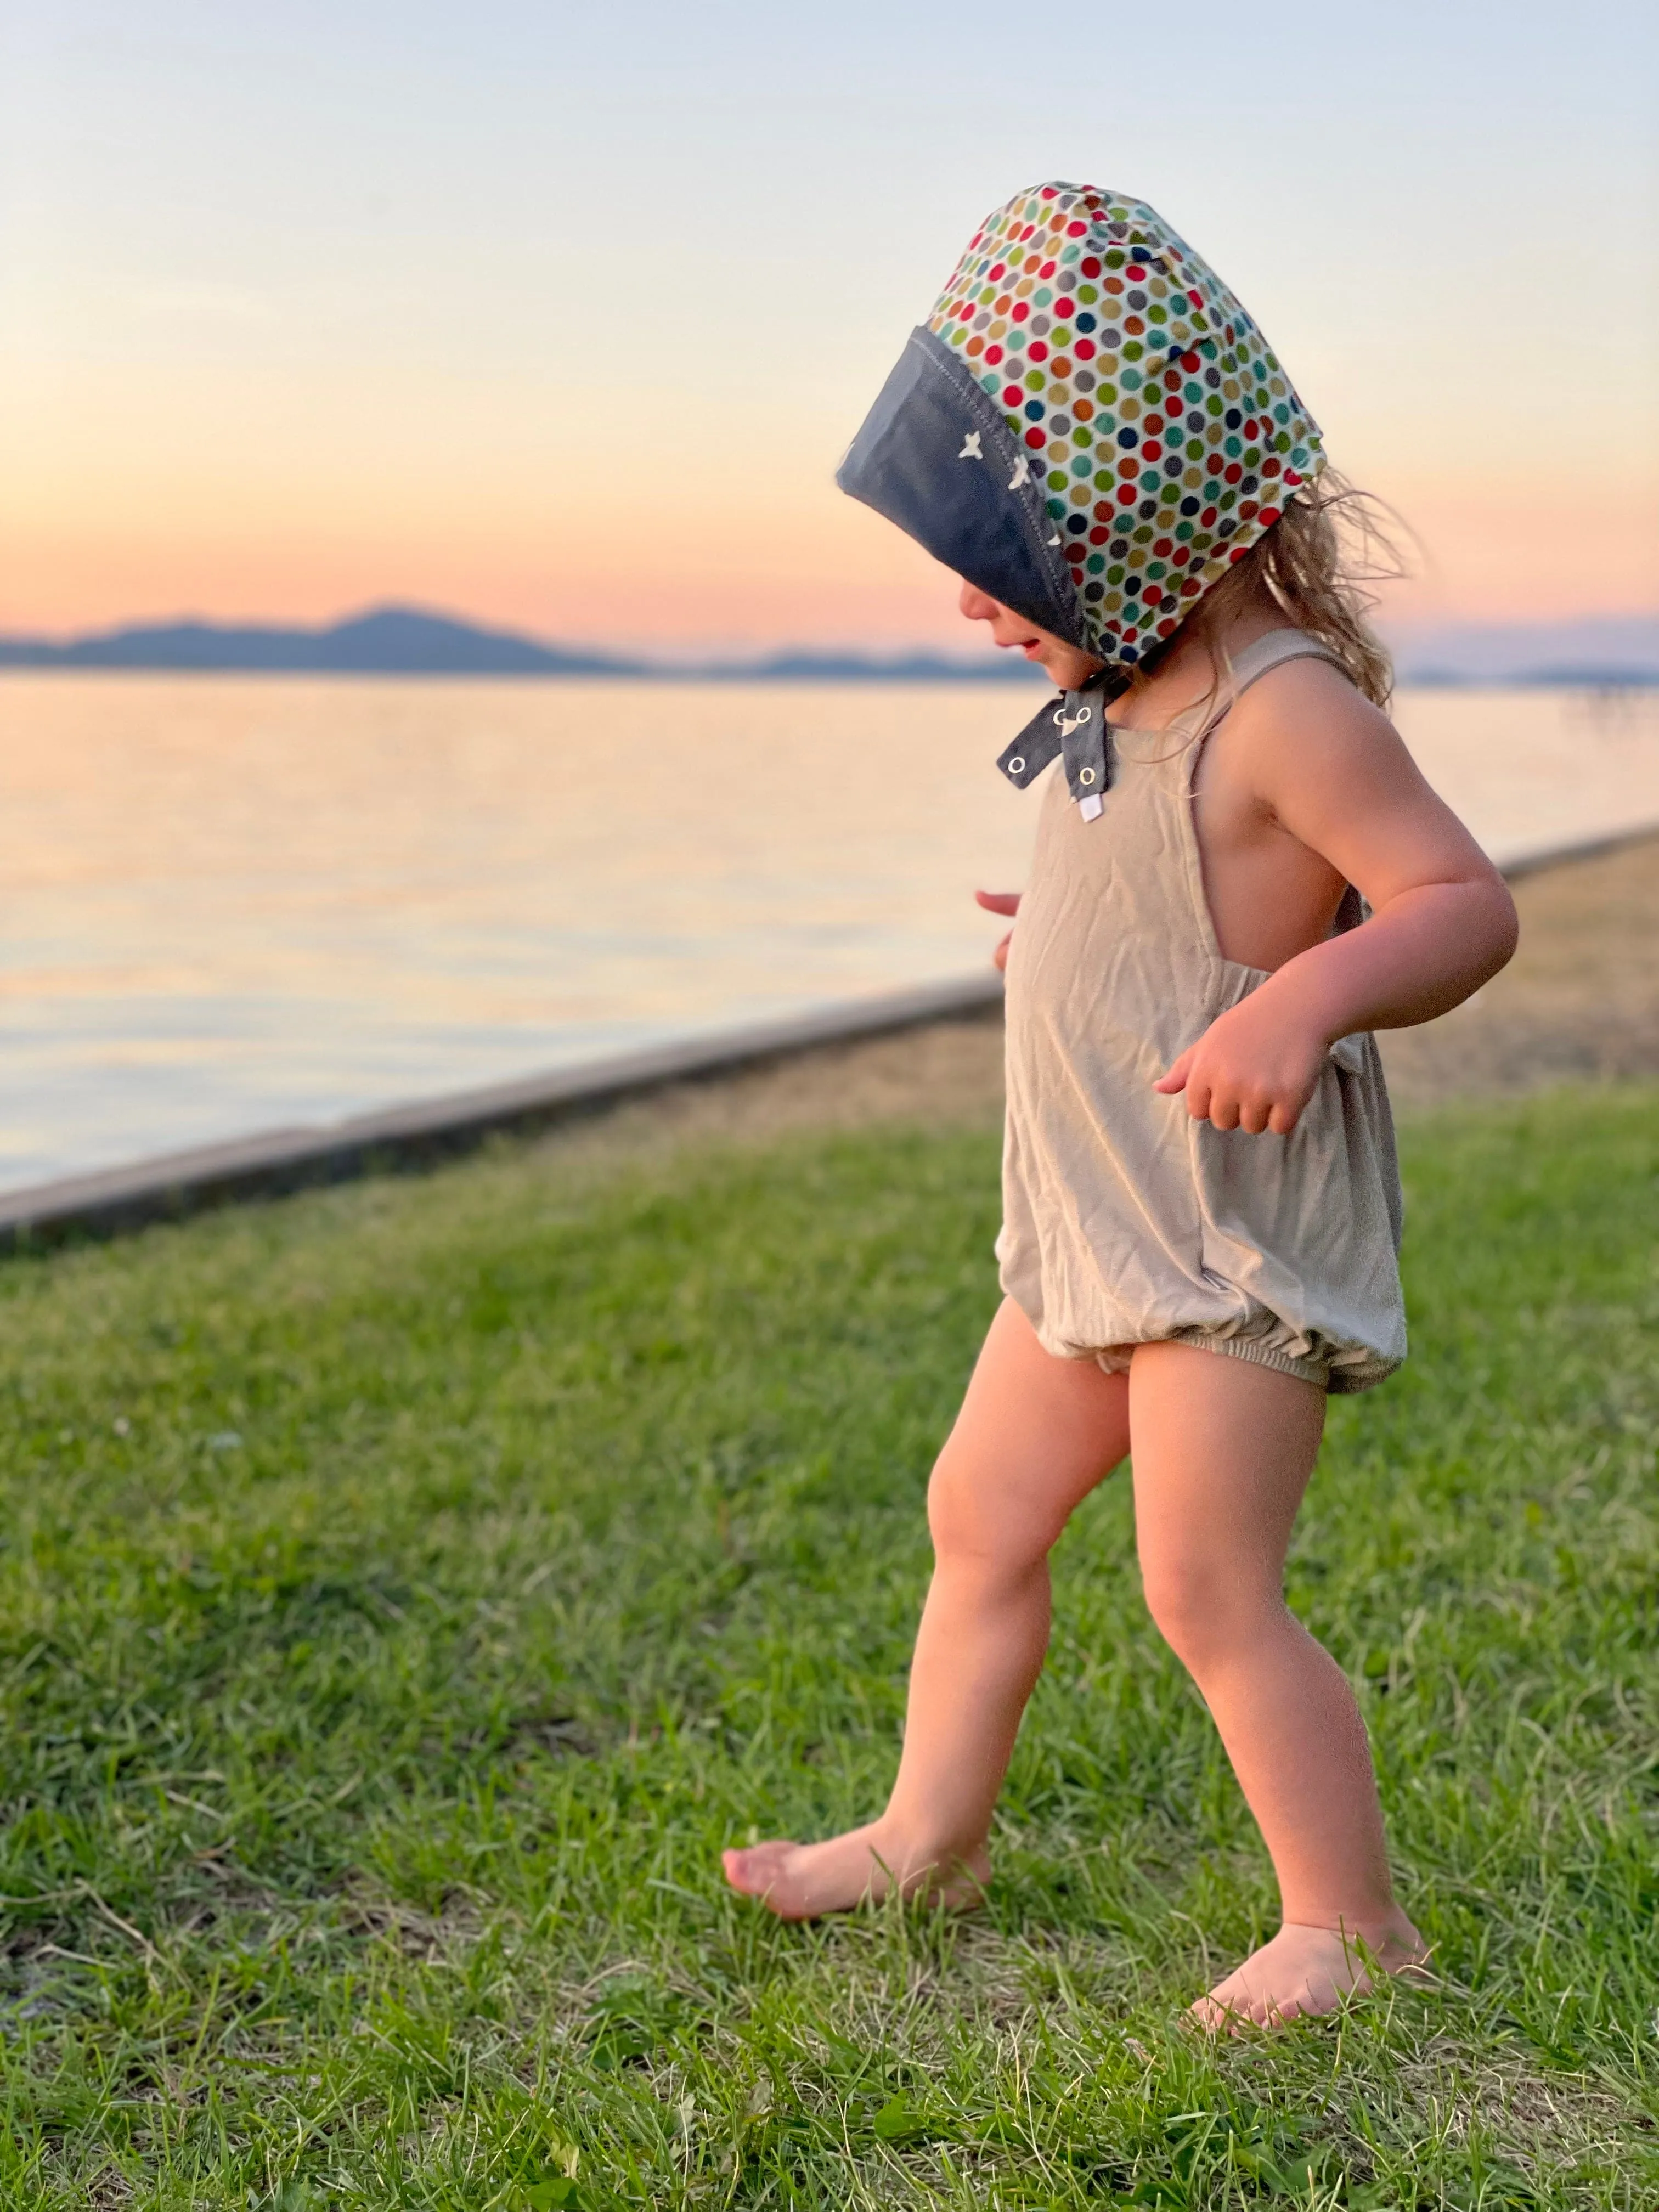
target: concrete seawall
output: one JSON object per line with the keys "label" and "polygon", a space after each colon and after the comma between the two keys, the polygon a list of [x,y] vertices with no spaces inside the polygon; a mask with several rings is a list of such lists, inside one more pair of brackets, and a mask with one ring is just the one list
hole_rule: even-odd
{"label": "concrete seawall", "polygon": [[270,1195],[391,1168],[428,1165],[471,1149],[494,1133],[527,1131],[676,1083],[704,1079],[829,1044],[984,1012],[1001,999],[1001,977],[987,975],[839,1004],[796,1017],[750,1025],[373,1112],[331,1124],[283,1128],[0,1194],[0,1246],[53,1242],[74,1232],[107,1236],[226,1200]]}
{"label": "concrete seawall", "polygon": [[[271,1196],[378,1171],[419,1170],[460,1155],[497,1133],[526,1133],[678,1084],[708,1080],[813,1049],[986,1012],[1001,999],[1001,979],[988,968],[983,974],[911,990],[842,1002],[812,1012],[402,1105],[328,1124],[276,1129],[222,1144],[137,1161],[129,1165],[0,1194],[0,1246],[14,1249],[39,1248],[74,1237],[108,1237],[224,1202]],[[1655,824],[1626,833],[1517,856],[1504,866],[1512,880],[1575,860],[1593,859],[1655,835]]]}

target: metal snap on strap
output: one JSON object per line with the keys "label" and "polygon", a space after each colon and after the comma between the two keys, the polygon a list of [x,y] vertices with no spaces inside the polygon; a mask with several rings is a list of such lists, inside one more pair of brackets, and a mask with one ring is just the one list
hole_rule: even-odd
{"label": "metal snap on strap", "polygon": [[1079,781],[1085,785],[1092,784],[1095,780],[1096,772],[1092,767],[1085,767],[1079,771]]}
{"label": "metal snap on strap", "polygon": [[1024,757],[1015,757],[1007,763],[1008,770],[1012,774],[1017,775],[1024,772],[1026,765]]}

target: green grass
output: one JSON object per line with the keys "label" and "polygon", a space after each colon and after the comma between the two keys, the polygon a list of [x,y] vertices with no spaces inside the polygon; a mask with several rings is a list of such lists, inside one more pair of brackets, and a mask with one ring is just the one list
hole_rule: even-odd
{"label": "green grass", "polygon": [[5,1452],[0,1626],[4,1718],[0,2204],[145,2207],[960,2206],[1650,2206],[1659,2202],[1654,1605],[1659,1099],[1625,1091],[1451,1115],[1407,1133],[1413,1362],[1377,1395],[1337,1405],[1291,1562],[1292,1601],[1361,1686],[1407,1901],[1435,1942],[1443,1984],[1214,2051],[1178,2028],[1179,2008],[1273,1923],[1270,1872],[1204,1713],[1141,1607],[1123,1483],[1089,1503],[1058,1554],[1056,1639],[1001,1808],[994,1901],[972,1922],[888,1907],[817,1929],[785,1929],[722,1891],[716,1850],[754,1832],[819,1832],[874,1808],[893,1768],[908,1648],[926,1571],[923,1484],[995,1297],[996,1140],[988,1132],[880,1132],[605,1171],[512,1149],[422,1182],[380,1182],[0,1267]]}

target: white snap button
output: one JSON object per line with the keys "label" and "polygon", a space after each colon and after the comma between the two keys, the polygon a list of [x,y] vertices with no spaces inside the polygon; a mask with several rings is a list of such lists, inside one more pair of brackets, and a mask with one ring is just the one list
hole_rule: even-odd
{"label": "white snap button", "polygon": [[1026,763],[1024,757],[1017,757],[1010,760],[1008,765],[1011,773],[1017,775],[1024,772]]}

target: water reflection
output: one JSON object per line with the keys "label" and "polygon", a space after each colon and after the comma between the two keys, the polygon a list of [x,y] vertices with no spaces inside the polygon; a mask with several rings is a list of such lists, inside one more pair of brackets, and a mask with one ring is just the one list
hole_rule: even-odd
{"label": "water reflection", "polygon": [[[953,975],[984,960],[997,926],[971,906],[971,888],[1021,880],[1037,801],[1012,793],[990,762],[1039,690],[973,686],[678,686],[13,675],[0,680],[1,1040],[8,1073],[0,1117],[0,1185],[15,1186],[266,1127],[322,1119],[704,1028]],[[1659,817],[1659,720],[1651,692],[1405,694],[1399,719],[1426,770],[1499,858]]]}

